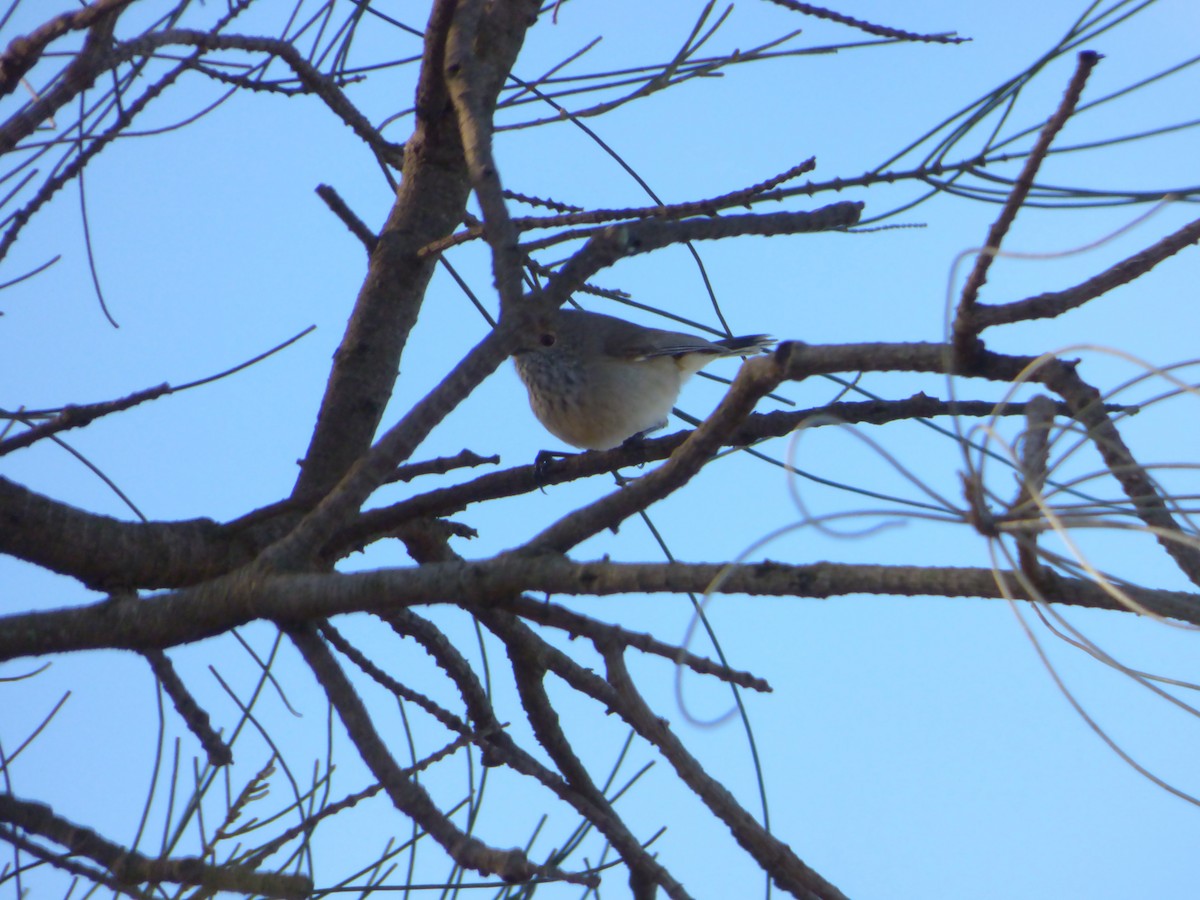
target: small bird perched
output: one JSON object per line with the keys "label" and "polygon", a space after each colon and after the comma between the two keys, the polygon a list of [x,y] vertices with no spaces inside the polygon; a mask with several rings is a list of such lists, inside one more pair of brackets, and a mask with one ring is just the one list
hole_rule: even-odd
{"label": "small bird perched", "polygon": [[768,335],[753,335],[710,341],[699,336],[644,327],[612,316],[571,309],[556,310],[543,331],[535,335],[532,345],[513,354],[518,374],[528,389],[531,407],[538,420],[555,436],[578,449],[602,450],[617,447],[627,440],[664,427],[685,380],[715,358],[756,353],[775,342]]}

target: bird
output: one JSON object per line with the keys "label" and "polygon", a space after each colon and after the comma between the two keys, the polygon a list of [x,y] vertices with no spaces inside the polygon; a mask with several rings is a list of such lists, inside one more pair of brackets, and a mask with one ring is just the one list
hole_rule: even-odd
{"label": "bird", "polygon": [[757,353],[775,342],[769,335],[758,334],[711,341],[696,335],[650,328],[609,315],[567,308],[554,311],[529,343],[514,353],[515,367],[528,392],[533,413],[550,434],[581,450],[608,450],[664,427],[685,380],[716,358]]}

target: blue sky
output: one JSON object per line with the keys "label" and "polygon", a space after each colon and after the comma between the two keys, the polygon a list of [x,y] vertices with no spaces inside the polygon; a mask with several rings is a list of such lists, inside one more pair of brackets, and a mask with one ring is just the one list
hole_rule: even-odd
{"label": "blue sky", "polygon": [[[111,399],[160,382],[183,383],[233,365],[314,324],[318,330],[282,354],[227,380],[154,402],[66,437],[153,518],[233,518],[290,492],[344,322],[364,273],[363,250],[312,192],[330,183],[372,228],[382,223],[392,197],[369,153],[313,99],[236,98],[182,131],[120,141],[86,170],[86,199],[99,276],[118,330],[102,318],[87,271],[77,186],[67,186],[29,226],[0,268],[5,281],[61,253],[58,265],[0,295],[0,405],[33,408]],[[851,898],[1187,898],[1195,896],[1199,810],[1136,774],[1076,715],[1050,679],[1010,608],[1000,601],[853,597],[828,599],[718,597],[707,609],[730,662],[767,678],[775,692],[746,698],[768,792],[772,830]],[[721,79],[693,82],[588,123],[669,203],[721,194],[817,156],[816,181],[861,174],[1046,51],[1078,14],[1077,4],[928,2],[839,4],[838,11],[914,31],[955,31],[972,39],[961,46],[895,45],[736,67]],[[997,207],[942,197],[890,221],[924,227],[863,234],[740,239],[699,248],[731,328],[817,343],[941,339],[946,287],[956,255],[981,243]],[[12,773],[15,792],[57,804],[63,815],[129,840],[141,809],[155,728],[153,685],[142,661],[122,653],[64,657],[36,679],[5,685],[0,738],[10,752],[68,688],[72,699]],[[1162,366],[1195,356],[1197,263],[1194,248],[1072,315],[988,334],[992,349],[1033,354],[1078,344],[1118,348]],[[677,559],[725,560],[798,517],[779,470],[737,455],[723,459],[651,512]],[[1171,785],[1196,794],[1196,721],[1033,625],[1065,680],[1120,745]],[[534,28],[515,72],[532,79],[601,33],[605,39],[571,71],[664,60],[684,40],[700,3],[575,2]],[[667,825],[656,847],[697,897],[754,897],[762,883],[721,825],[713,823],[661,762],[619,802],[642,838]],[[496,151],[507,188],[586,206],[646,206],[642,190],[578,128],[565,123],[500,135]],[[987,566],[987,544],[965,527],[913,522],[853,540],[794,530],[755,554],[795,564],[821,560]],[[417,450],[420,460],[470,449],[519,465],[553,444],[529,412],[522,387],[506,364]],[[1041,175],[1046,183],[1149,191],[1199,182],[1200,139],[1194,129],[1097,151],[1051,157]],[[1200,11],[1186,0],[1158,5],[1088,46],[1104,54],[1084,99],[1102,96],[1195,55]],[[437,273],[404,361],[386,426],[435,385],[487,328],[446,275]],[[1178,203],[1092,252],[1042,260],[998,259],[982,299],[997,303],[1072,285],[1194,219],[1194,204]],[[745,735],[738,722],[705,729],[684,723],[667,663],[636,660],[637,683],[700,759],[753,811],[760,807]],[[1128,615],[1066,609],[1073,624],[1128,665],[1197,681],[1194,634]],[[575,507],[614,489],[600,478],[460,514],[481,536],[456,548],[477,559],[511,547]],[[1062,134],[1063,146],[1195,118],[1200,75],[1192,70],[1079,117]],[[682,247],[624,262],[597,280],[707,325],[715,321],[695,265]],[[4,458],[4,476],[96,512],[128,519],[132,514],[97,478],[59,448],[42,445]],[[1044,255],[1100,240],[1145,210],[1023,210],[1005,247]],[[798,465],[847,484],[918,496],[853,435],[827,428],[802,438]],[[857,33],[761,3],[737,6],[712,48],[750,47],[790,25],[805,29],[795,47],[861,40]],[[255,674],[233,642],[212,640],[171,654],[218,723],[237,715],[207,667],[245,687]],[[323,699],[289,650],[279,664],[302,721],[269,707],[301,773],[324,751]],[[669,641],[681,639],[692,612],[685,597],[572,599],[570,606]],[[1186,396],[1131,420],[1130,442],[1147,461],[1195,461],[1199,447]],[[914,426],[864,430],[925,479],[954,494],[962,455],[953,442]],[[492,779],[479,834],[504,847],[524,839],[543,808],[527,783]],[[71,582],[0,559],[0,597],[6,610],[47,609],[96,599]],[[1151,541],[1107,533],[1080,538],[1102,564],[1162,586],[1183,587]],[[564,714],[602,773],[626,736],[593,707],[564,698]],[[380,72],[348,92],[374,122],[410,104],[412,69]],[[376,799],[327,839],[366,859],[399,826]],[[576,549],[576,559],[662,560],[643,525],[635,520]],[[1018,104],[1009,130],[1035,125],[1056,106],[1074,63],[1051,64]],[[172,124],[217,97],[217,88],[195,77],[147,111],[141,130]],[[339,623],[365,647],[407,673],[425,662],[364,619]],[[843,199],[863,200],[872,216],[914,195],[905,186],[787,201],[795,210]],[[1138,369],[1101,351],[1077,351],[1085,376],[1111,388]],[[890,397],[946,392],[944,379],[868,376],[863,386]],[[815,513],[874,508],[859,497],[805,483],[799,488]],[[727,688],[685,677],[687,704],[702,717],[726,710]],[[466,792],[467,767],[453,762],[429,778],[434,797],[450,804]],[[480,247],[463,247],[452,260],[486,298],[491,275]],[[399,545],[382,544],[345,562],[346,569],[407,565]],[[721,388],[697,378],[680,405],[698,416],[714,408]],[[278,31],[285,5],[263,4],[238,28],[251,34]],[[799,406],[828,403],[839,389],[816,379],[785,390]],[[27,3],[0,36],[4,43],[35,26],[45,7]],[[574,821],[546,798],[553,817],[535,848],[544,852]],[[339,787],[364,784],[349,747],[338,742]],[[439,609],[433,616],[472,649],[474,634],[464,618]],[[416,38],[379,31],[391,56],[420,52]],[[244,778],[266,760],[264,746],[240,744]],[[411,24],[422,25],[423,7],[375,4]],[[433,484],[387,487],[373,502],[388,503]],[[1000,386],[963,384],[961,396],[1000,399]],[[445,875],[436,853],[424,850],[425,881]],[[994,490],[1011,495],[1012,477],[993,467]],[[62,883],[46,877],[35,896],[59,896]],[[0,666],[0,677],[30,671],[29,660]],[[394,711],[373,697],[399,745]],[[272,634],[261,624],[246,633],[261,648]],[[534,745],[510,703],[517,740]],[[655,757],[639,745],[626,772]],[[605,896],[624,896],[619,876],[608,877]],[[386,133],[401,142],[410,127],[405,118]],[[527,105],[505,121],[546,113]],[[215,13],[197,6],[197,26]]]}

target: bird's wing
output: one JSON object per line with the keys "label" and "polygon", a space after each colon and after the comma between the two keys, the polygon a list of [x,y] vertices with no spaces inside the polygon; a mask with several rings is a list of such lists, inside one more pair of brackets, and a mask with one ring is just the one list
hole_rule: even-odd
{"label": "bird's wing", "polygon": [[668,356],[673,357],[691,353],[701,353],[716,356],[728,352],[721,346],[694,335],[660,330],[644,331],[640,334],[627,336],[618,343],[614,342],[621,352],[617,354],[629,359],[647,359]]}

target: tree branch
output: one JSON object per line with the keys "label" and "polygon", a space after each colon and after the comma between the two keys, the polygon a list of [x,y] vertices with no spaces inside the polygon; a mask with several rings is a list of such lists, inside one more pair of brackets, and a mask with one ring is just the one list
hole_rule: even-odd
{"label": "tree branch", "polygon": [[[452,515],[476,503],[524,494],[587,477],[606,474],[621,468],[666,459],[687,439],[690,429],[659,438],[648,438],[636,446],[580,453],[538,464],[516,466],[444,488],[436,488],[390,505],[364,511],[333,538],[324,553],[331,558],[340,558],[352,549],[357,549],[411,521]],[[944,416],[980,417],[1025,415],[1026,403],[998,403],[991,401],[949,401],[918,394],[903,399],[835,403],[807,409],[753,414],[725,440],[723,446],[741,446],[788,434],[798,427],[826,427],[856,424],[880,425],[895,421]],[[873,360],[865,357],[851,369],[868,370]],[[1062,403],[1058,414],[1071,415],[1067,407]]]}
{"label": "tree branch", "polygon": [[736,839],[780,888],[803,900],[846,900],[844,895],[799,858],[788,845],[771,834],[746,811],[720,782],[708,774],[661,718],[653,713],[636,689],[625,665],[622,649],[616,645],[599,643],[597,648],[604,654],[608,681],[620,699],[618,708],[623,718],[631,724],[641,736],[658,748],[679,776],[730,829]]}
{"label": "tree branch", "polygon": [[[450,234],[462,219],[471,183],[457,120],[443,113],[450,100],[444,76],[447,42],[458,8],[454,0],[437,0],[427,25],[416,106],[416,128],[405,146],[404,168],[397,200],[371,254],[369,268],[345,336],[339,348],[314,433],[294,495],[299,496],[327,492],[346,475],[352,464],[367,451],[391,393],[408,335],[415,322],[437,258],[421,256],[420,248]],[[497,71],[505,73],[511,68],[533,15],[526,14],[527,0],[522,5],[498,4],[497,23],[485,18],[486,30],[480,35]],[[486,89],[498,91],[503,75]]]}
{"label": "tree branch", "polygon": [[296,900],[302,900],[310,895],[313,885],[307,877],[277,873],[263,873],[247,867],[233,864],[212,865],[196,857],[152,859],[108,841],[92,830],[72,823],[56,815],[49,806],[19,799],[10,794],[0,794],[0,820],[47,838],[67,848],[74,854],[86,857],[106,867],[120,882],[132,885],[167,882],[247,895],[252,894]]}
{"label": "tree branch", "polygon": [[1004,304],[976,304],[973,314],[975,326],[980,330],[990,327],[1043,318],[1053,318],[1103,295],[1119,286],[1133,281],[1152,269],[1159,263],[1200,240],[1200,219],[1197,219],[1153,245],[1117,263],[1101,273],[1073,287],[1061,291],[1049,292],[1025,299]]}
{"label": "tree branch", "polygon": [[606,227],[583,246],[552,278],[542,293],[542,302],[555,309],[600,270],[611,266],[621,259],[689,241],[721,239],[746,235],[772,236],[837,230],[852,227],[858,220],[864,204],[856,202],[840,202],[811,211],[702,217],[671,221],[645,220]]}
{"label": "tree branch", "polygon": [[22,78],[43,56],[46,46],[52,41],[72,30],[88,30],[83,47],[74,55],[51,89],[36,97],[27,107],[8,119],[0,130],[0,155],[9,152],[25,137],[81,92],[89,89],[100,73],[116,60],[111,54],[111,40],[118,16],[133,0],[101,0],[88,8],[71,13],[65,13],[45,23],[31,35],[17,38],[9,44],[0,60],[0,96],[6,96],[14,90]]}
{"label": "tree branch", "polygon": [[490,847],[458,829],[434,803],[424,788],[407,776],[391,755],[376,729],[369,713],[346,676],[319,635],[307,625],[288,627],[287,632],[322,686],[364,762],[383,786],[396,808],[408,816],[435,840],[459,866],[488,875],[496,875],[510,883],[521,883],[537,877],[545,877],[586,884],[595,883],[594,876],[571,875],[553,868],[534,865],[521,850],[501,850]]}
{"label": "tree branch", "polygon": [[[265,575],[246,571],[200,586],[142,600],[110,600],[75,608],[0,617],[0,660],[90,649],[162,649],[207,638],[259,619],[302,621],[354,612],[398,609],[449,602],[447,598],[471,596],[486,605],[521,591],[579,596],[602,596],[615,594],[704,592],[721,576],[717,593],[822,599],[853,594],[1002,598],[992,570],[985,568],[850,565],[833,563],[790,565],[772,562],[728,567],[718,563],[654,563],[574,562],[554,554],[537,556],[511,554],[489,561],[444,563],[352,573]],[[1143,605],[1161,615],[1200,625],[1200,596],[1191,593],[1144,589],[1128,591]],[[1123,611],[1121,604],[1091,581],[1063,577],[1054,584],[1053,596],[1032,598],[1073,605]]]}
{"label": "tree branch", "polygon": [[37,493],[0,477],[0,551],[78,580],[95,589],[107,591],[124,588],[177,586],[214,577],[250,561],[256,551],[252,537],[207,519],[152,523],[128,522],[78,509]]}
{"label": "tree branch", "polygon": [[974,267],[962,289],[953,327],[953,340],[956,358],[962,363],[969,362],[978,349],[975,345],[979,329],[974,317],[974,308],[979,291],[985,282],[991,264],[1018,212],[1024,205],[1036,175],[1054,139],[1073,113],[1091,71],[1102,57],[1094,51],[1082,51],[1078,57],[1077,68],[1057,109],[1042,129],[999,215],[991,227],[982,251],[977,254]]}

